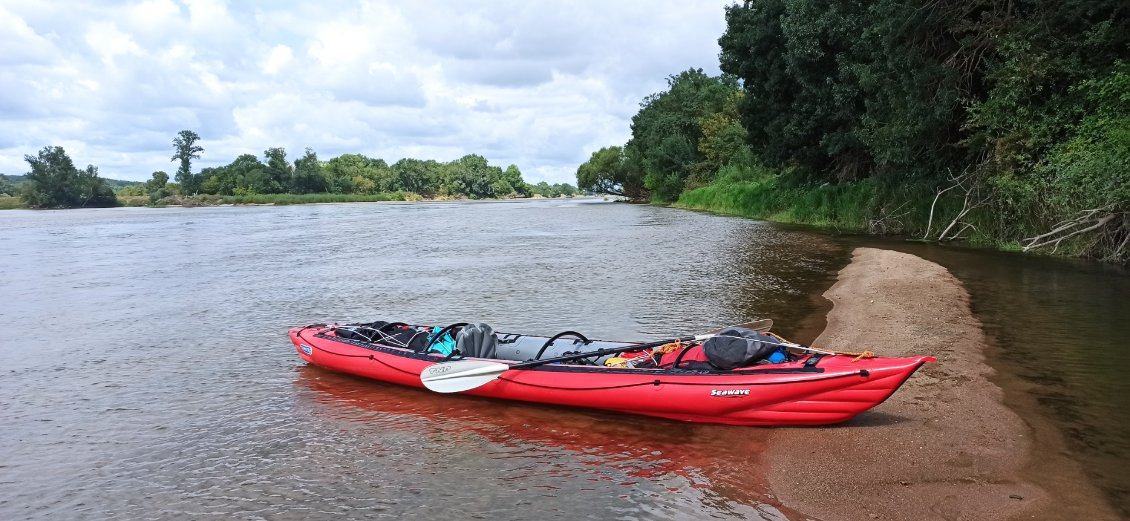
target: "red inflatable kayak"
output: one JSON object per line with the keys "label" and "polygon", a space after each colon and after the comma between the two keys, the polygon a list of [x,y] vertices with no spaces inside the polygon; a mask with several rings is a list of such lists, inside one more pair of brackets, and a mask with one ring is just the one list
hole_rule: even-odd
{"label": "red inflatable kayak", "polygon": [[573,331],[550,337],[494,333],[486,326],[480,330],[462,323],[442,328],[378,322],[340,326],[321,325],[290,329],[289,336],[303,361],[326,369],[402,385],[495,398],[590,408],[693,422],[745,425],[819,425],[843,422],[884,401],[925,363],[935,361],[934,357],[864,358],[829,353],[787,342],[770,333],[750,335],[749,345],[768,349],[772,355],[745,366],[718,370],[718,360],[701,354],[716,335],[686,337],[660,347],[661,342],[645,343],[592,341]]}

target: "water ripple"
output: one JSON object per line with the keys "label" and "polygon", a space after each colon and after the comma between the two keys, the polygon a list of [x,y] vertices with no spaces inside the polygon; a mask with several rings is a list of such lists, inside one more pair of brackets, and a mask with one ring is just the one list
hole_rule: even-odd
{"label": "water ripple", "polygon": [[638,205],[545,202],[387,205],[366,204],[281,207],[4,212],[0,278],[0,321],[23,333],[0,340],[0,455],[0,519],[287,519],[350,518],[619,519],[784,518],[758,478],[764,433],[756,429],[701,426],[583,411],[444,396],[336,375],[300,363],[285,337],[285,327],[321,321],[397,319],[421,322],[486,321],[502,331],[550,334],[572,328],[594,338],[625,339],[679,335],[763,316],[800,317],[816,309],[805,296],[829,281],[845,252],[823,237],[779,230],[760,223]]}

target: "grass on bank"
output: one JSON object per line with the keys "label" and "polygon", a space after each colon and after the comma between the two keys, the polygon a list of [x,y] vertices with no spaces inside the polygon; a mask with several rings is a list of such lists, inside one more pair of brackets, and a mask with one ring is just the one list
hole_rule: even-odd
{"label": "grass on bank", "polygon": [[[786,172],[773,172],[760,169],[724,169],[718,179],[711,184],[684,193],[675,204],[679,207],[786,223],[803,224],[846,232],[923,237],[930,219],[930,208],[935,196],[934,188],[923,183],[894,182],[878,177],[847,183],[810,185],[795,180]],[[942,198],[935,206],[931,234],[939,233],[960,210],[961,201],[955,198]],[[982,227],[976,223],[962,236],[971,243],[1004,246],[981,232]],[[969,218],[976,222],[980,216],[972,213]]]}
{"label": "grass on bank", "polygon": [[26,208],[26,206],[23,202],[20,197],[4,196],[0,196],[0,210],[13,209],[17,209]]}

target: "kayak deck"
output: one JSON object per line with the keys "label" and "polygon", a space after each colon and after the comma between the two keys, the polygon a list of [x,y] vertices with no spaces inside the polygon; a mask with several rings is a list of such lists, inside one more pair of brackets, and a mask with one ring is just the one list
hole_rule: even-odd
{"label": "kayak deck", "polygon": [[[849,356],[810,354],[777,364],[760,364],[729,370],[694,367],[608,367],[593,360],[583,363],[553,363],[521,369],[503,368],[496,378],[462,394],[520,401],[590,408],[694,422],[745,425],[820,425],[844,422],[885,400],[925,363],[935,361],[931,356],[857,359]],[[423,387],[420,376],[426,369],[456,357],[409,348],[407,343],[383,337],[345,338],[334,325],[290,329],[289,336],[303,361],[331,370],[411,387]],[[542,360],[570,352],[590,352],[595,344],[628,352],[638,343],[599,341],[501,334],[497,358],[462,358],[509,364],[524,362],[535,345]],[[500,342],[509,336],[515,339],[509,343]],[[518,344],[509,351],[503,346]]]}

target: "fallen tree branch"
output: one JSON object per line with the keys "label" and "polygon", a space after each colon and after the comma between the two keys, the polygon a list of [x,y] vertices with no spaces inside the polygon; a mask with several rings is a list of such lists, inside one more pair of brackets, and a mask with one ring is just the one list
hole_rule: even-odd
{"label": "fallen tree branch", "polygon": [[908,200],[893,210],[888,211],[886,206],[880,208],[878,216],[874,219],[869,219],[868,224],[868,234],[885,235],[890,232],[899,233],[904,227],[902,218],[909,214],[910,210],[899,212],[910,203]]}
{"label": "fallen tree branch", "polygon": [[1122,259],[1122,252],[1130,242],[1130,222],[1124,221],[1122,228],[1124,235],[1123,239],[1117,248],[1116,248],[1103,260],[1110,261],[1117,261]]}
{"label": "fallen tree branch", "polygon": [[[938,235],[936,240],[941,242],[957,240],[963,232],[971,228],[977,229],[963,220],[970,212],[988,203],[988,197],[981,196],[979,183],[975,176],[980,169],[968,168],[959,175],[951,175],[950,180],[953,184],[947,187],[937,190],[935,197],[931,205],[926,230],[923,236],[923,240],[930,240],[933,221],[937,203],[944,194],[955,189],[961,189],[964,193],[962,207],[943,230]],[[960,225],[960,230],[952,234],[950,232]]]}
{"label": "fallen tree branch", "polygon": [[960,186],[960,184],[955,184],[937,192],[935,197],[931,205],[928,220],[927,228],[923,236],[923,240],[928,240],[929,238],[933,218],[936,205],[941,196],[948,191]]}
{"label": "fallen tree branch", "polygon": [[1029,242],[1023,248],[1024,252],[1054,244],[1053,252],[1065,240],[1103,227],[1120,214],[1114,213],[1109,213],[1098,215],[1102,211],[1111,211],[1105,207],[1081,211],[1079,217],[1058,223],[1051,231],[1031,238],[1023,239]]}

